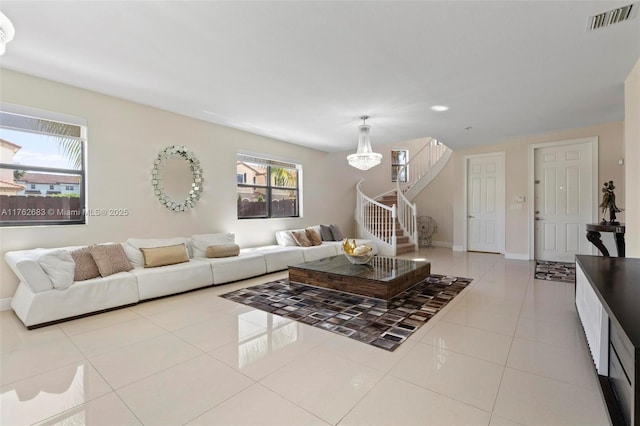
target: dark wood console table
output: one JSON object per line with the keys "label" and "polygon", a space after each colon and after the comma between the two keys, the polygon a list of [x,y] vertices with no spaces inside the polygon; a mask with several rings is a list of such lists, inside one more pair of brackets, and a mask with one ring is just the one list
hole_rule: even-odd
{"label": "dark wood console table", "polygon": [[607,249],[604,245],[601,239],[601,232],[611,232],[615,234],[615,240],[617,249],[618,257],[625,257],[625,239],[624,235],[625,231],[625,225],[623,224],[614,225],[610,224],[599,223],[597,224],[587,224],[586,227],[587,234],[586,235],[587,239],[599,249],[603,256],[609,257],[610,255]]}

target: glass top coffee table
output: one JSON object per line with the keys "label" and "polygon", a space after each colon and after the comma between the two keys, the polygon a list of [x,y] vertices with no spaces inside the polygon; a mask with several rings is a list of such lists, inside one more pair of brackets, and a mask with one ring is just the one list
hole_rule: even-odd
{"label": "glass top coffee table", "polygon": [[289,281],[314,286],[385,300],[389,300],[428,277],[430,273],[430,263],[425,261],[416,261],[380,256],[374,256],[369,264],[361,265],[352,264],[343,254],[296,265],[289,266]]}

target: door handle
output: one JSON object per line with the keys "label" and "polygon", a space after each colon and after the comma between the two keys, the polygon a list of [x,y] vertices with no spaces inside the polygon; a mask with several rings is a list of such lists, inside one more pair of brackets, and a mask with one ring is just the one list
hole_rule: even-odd
{"label": "door handle", "polygon": [[543,220],[541,218],[537,217],[536,216],[535,220],[538,221]]}
{"label": "door handle", "polygon": [[468,215],[468,218],[476,218],[474,216],[470,215]]}

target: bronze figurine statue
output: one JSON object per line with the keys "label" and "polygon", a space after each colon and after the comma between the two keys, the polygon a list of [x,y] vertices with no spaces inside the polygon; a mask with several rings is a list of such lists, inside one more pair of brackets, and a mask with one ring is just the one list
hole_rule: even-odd
{"label": "bronze figurine statue", "polygon": [[[613,181],[609,181],[604,183],[602,190],[603,193],[602,202],[599,207],[601,207],[603,215],[602,224],[619,225],[619,222],[616,221],[616,213],[624,210],[619,208],[615,205],[615,195],[614,191],[615,187]],[[605,215],[605,214],[608,209],[609,213],[609,221],[606,220]]]}

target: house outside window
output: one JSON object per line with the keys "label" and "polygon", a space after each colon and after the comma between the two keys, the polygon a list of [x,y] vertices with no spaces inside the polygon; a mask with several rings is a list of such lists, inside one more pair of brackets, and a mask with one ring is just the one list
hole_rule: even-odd
{"label": "house outside window", "polygon": [[85,170],[86,121],[83,119],[4,103],[0,111],[0,226],[56,225],[81,224],[86,223],[85,212],[86,187]]}
{"label": "house outside window", "polygon": [[237,176],[243,175],[243,182],[238,179],[237,188],[237,213],[239,219],[264,218],[299,217],[301,196],[300,181],[302,170],[301,165],[251,155],[237,154]]}
{"label": "house outside window", "polygon": [[408,168],[407,164],[408,164],[409,151],[406,149],[391,149],[391,160],[392,164],[391,177],[392,182],[400,181],[401,182],[407,182]]}

